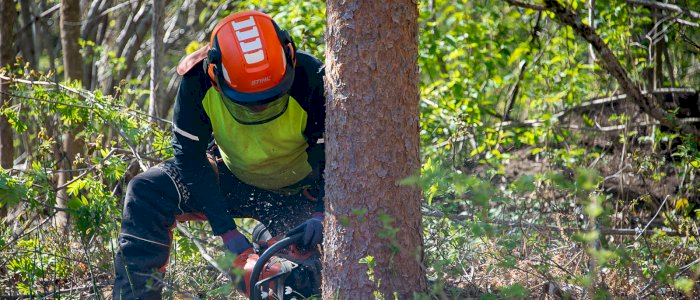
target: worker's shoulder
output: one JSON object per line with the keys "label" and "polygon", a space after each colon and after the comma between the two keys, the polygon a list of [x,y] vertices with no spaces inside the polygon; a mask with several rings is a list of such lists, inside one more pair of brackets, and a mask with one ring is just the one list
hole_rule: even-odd
{"label": "worker's shoulder", "polygon": [[305,51],[301,50],[297,50],[295,55],[296,59],[296,66],[297,72],[301,71],[307,74],[322,74],[323,70],[323,64],[321,60],[309,53]]}
{"label": "worker's shoulder", "polygon": [[208,44],[199,49],[188,55],[187,55],[181,59],[176,68],[178,75],[182,76],[188,73],[193,69],[197,69],[196,66],[201,66],[202,62],[206,57],[210,48]]}

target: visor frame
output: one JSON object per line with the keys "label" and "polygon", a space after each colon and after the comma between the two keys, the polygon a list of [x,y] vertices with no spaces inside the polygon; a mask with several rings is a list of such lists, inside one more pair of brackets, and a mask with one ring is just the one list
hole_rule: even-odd
{"label": "visor frame", "polygon": [[[267,100],[266,102],[261,104],[241,103],[230,99],[220,91],[219,93],[225,107],[228,112],[235,121],[244,125],[257,125],[267,123],[276,119],[285,113],[289,105],[289,101],[291,97],[287,92],[271,100]],[[266,104],[270,105],[260,112],[251,111],[248,106],[257,105],[263,105]],[[256,117],[250,118],[244,115],[252,115]],[[279,104],[275,101],[281,100]],[[257,117],[261,117],[259,120]]]}

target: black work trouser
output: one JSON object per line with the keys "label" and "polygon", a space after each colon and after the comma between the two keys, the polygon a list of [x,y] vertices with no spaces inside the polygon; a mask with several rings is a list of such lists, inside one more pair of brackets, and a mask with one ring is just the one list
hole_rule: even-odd
{"label": "black work trouser", "polygon": [[[173,165],[173,161],[169,160],[140,174],[131,180],[128,186],[124,205],[121,232],[118,238],[119,248],[115,258],[115,280],[113,290],[113,299],[161,299],[162,281],[163,275],[169,256],[172,234],[176,219],[197,214],[190,196]],[[254,218],[264,224],[273,236],[282,234],[311,217],[317,204],[300,193],[288,196],[274,193],[245,184],[235,177],[222,162],[218,162],[219,183],[232,217],[241,218]]]}

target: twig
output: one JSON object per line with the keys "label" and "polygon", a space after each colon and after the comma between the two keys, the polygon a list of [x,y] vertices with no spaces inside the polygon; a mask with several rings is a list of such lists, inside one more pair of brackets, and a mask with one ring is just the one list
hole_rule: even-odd
{"label": "twig", "polygon": [[659,207],[659,208],[655,214],[649,221],[646,225],[635,238],[635,240],[638,240],[641,236],[643,231],[644,232],[648,228],[653,221],[658,215],[662,209],[666,202],[669,197],[667,194],[663,201]]}
{"label": "twig", "polygon": [[132,144],[128,137],[126,135],[121,128],[117,128],[112,122],[110,122],[99,113],[95,112],[97,116],[103,120],[108,123],[108,125],[122,137],[127,145],[131,151],[131,153],[136,159],[142,171],[144,172],[148,170],[148,167],[144,164],[142,159],[140,155]]}
{"label": "twig", "polygon": [[521,7],[538,11],[543,11],[547,9],[544,6],[533,4],[528,3],[515,0],[504,0],[508,3],[512,5]]}
{"label": "twig", "polygon": [[628,3],[637,4],[645,6],[652,7],[669,11],[677,12],[678,13],[682,13],[692,18],[696,19],[700,19],[700,13],[684,8],[671,4],[654,1],[642,0],[624,0]]}
{"label": "twig", "polygon": [[[38,216],[36,215],[32,216],[25,224],[22,229],[18,233],[14,234],[13,239],[3,245],[3,246],[0,250],[3,250],[9,246],[13,244],[18,240],[37,229],[38,228],[47,222],[51,218],[52,218],[55,213],[55,212],[50,216],[48,217],[38,225],[32,228],[31,230],[27,231],[27,228],[36,220]],[[5,263],[1,264],[0,265],[5,265],[3,264]]]}
{"label": "twig", "polygon": [[206,251],[199,241],[199,240],[194,237],[187,229],[178,222],[176,225],[179,231],[192,240],[199,250],[200,253],[204,259],[221,273],[227,277],[230,281],[234,282],[234,276],[224,268],[217,263]]}
{"label": "twig", "polygon": [[[133,152],[125,149],[117,148],[113,148],[96,164],[92,165],[90,168],[86,168],[84,172],[75,177],[70,181],[60,186],[55,189],[56,191],[61,190],[65,188],[84,177],[88,174],[95,169],[115,153],[124,154],[133,154]],[[158,163],[163,161],[158,159],[142,156],[143,159],[153,162]]]}
{"label": "twig", "polygon": [[61,190],[84,177],[93,170],[95,169],[114,154],[116,152],[113,148],[112,150],[108,152],[108,154],[103,157],[98,163],[93,165],[89,168],[71,180],[64,184],[56,188],[56,191]]}
{"label": "twig", "polygon": [[[94,94],[87,91],[83,91],[69,87],[63,84],[53,82],[43,81],[28,80],[11,77],[4,75],[0,74],[0,79],[6,80],[10,82],[14,82],[23,83],[31,85],[36,85],[51,86],[59,88],[77,95],[87,100],[92,100],[96,98]],[[118,108],[125,109],[139,115],[145,116],[151,118],[148,114],[133,109],[126,106],[112,104],[113,106]],[[63,105],[72,106],[89,109],[94,109],[91,107],[83,106],[60,103]],[[11,95],[17,97],[23,97],[45,102],[51,102],[47,100],[36,99],[30,97],[15,95]],[[168,120],[160,118],[156,118],[156,120],[168,124],[172,124],[172,122]]]}
{"label": "twig", "polygon": [[693,27],[700,28],[700,24],[696,23],[681,19],[677,19],[676,22],[682,25]]}

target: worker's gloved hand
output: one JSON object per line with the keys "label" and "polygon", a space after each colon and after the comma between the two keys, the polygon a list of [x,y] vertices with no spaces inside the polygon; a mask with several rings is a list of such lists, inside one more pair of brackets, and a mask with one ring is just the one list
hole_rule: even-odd
{"label": "worker's gloved hand", "polygon": [[225,248],[235,254],[238,255],[252,248],[252,246],[246,237],[237,230],[233,229],[221,235]]}
{"label": "worker's gloved hand", "polygon": [[304,233],[302,240],[302,246],[309,248],[311,248],[321,243],[323,238],[323,212],[318,212],[313,214],[311,218],[305,221],[305,222],[291,230],[287,233],[287,237],[299,233]]}

